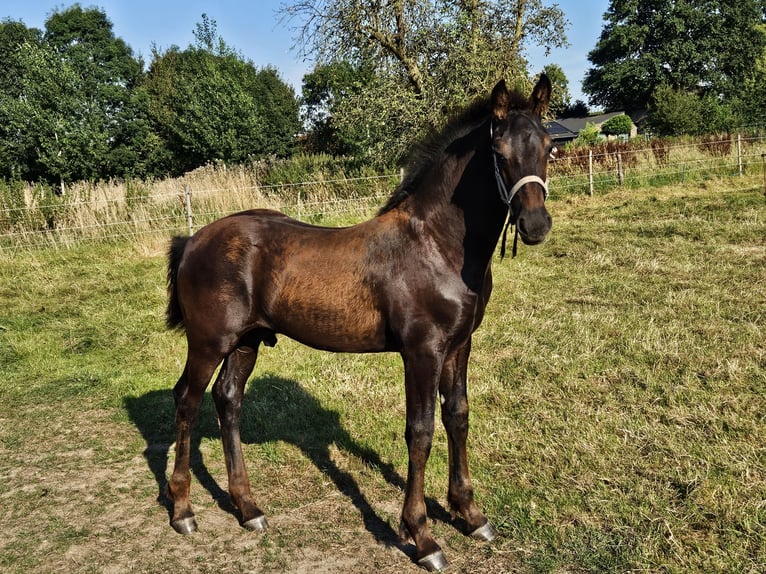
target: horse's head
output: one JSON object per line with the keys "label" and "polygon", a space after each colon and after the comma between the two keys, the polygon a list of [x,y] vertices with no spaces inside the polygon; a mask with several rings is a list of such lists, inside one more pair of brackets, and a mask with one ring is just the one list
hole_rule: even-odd
{"label": "horse's head", "polygon": [[510,207],[510,224],[515,224],[522,241],[529,245],[539,244],[544,240],[552,225],[552,220],[545,207],[547,192],[547,162],[554,148],[550,137],[542,125],[541,116],[547,109],[551,93],[551,83],[544,73],[535,86],[528,101],[522,101],[508,90],[504,81],[500,81],[492,91],[491,102],[492,108],[491,135],[495,170],[501,199]]}

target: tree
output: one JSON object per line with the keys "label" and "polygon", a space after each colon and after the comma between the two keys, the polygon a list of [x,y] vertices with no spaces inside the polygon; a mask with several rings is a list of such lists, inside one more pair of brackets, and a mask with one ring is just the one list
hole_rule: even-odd
{"label": "tree", "polygon": [[633,125],[631,118],[624,114],[617,115],[604,122],[601,127],[601,133],[608,136],[630,135]]}
{"label": "tree", "polygon": [[739,84],[753,74],[752,62],[763,54],[766,38],[762,28],[766,6],[763,0],[622,0],[612,0],[604,18],[606,22],[596,46],[587,57],[593,65],[586,74],[583,87],[591,102],[609,109],[629,109],[647,106],[655,89],[662,84],[685,93],[731,95]]}
{"label": "tree", "polygon": [[[78,3],[62,11],[54,11],[46,22],[45,42],[59,57],[65,66],[73,71],[75,79],[71,87],[77,107],[70,118],[77,128],[69,134],[72,148],[68,152],[70,162],[74,161],[69,177],[80,179],[102,178],[123,175],[136,169],[129,161],[136,155],[127,153],[126,146],[140,151],[150,136],[146,130],[138,130],[137,126],[147,126],[146,111],[133,96],[133,90],[142,80],[143,62],[135,58],[130,47],[113,33],[113,25],[103,10],[92,8],[83,9]],[[135,139],[127,142],[123,136],[129,130]],[[137,125],[128,127],[133,121]]]}
{"label": "tree", "polygon": [[4,158],[3,176],[32,180],[43,179],[52,183],[71,179],[82,171],[82,148],[85,143],[83,126],[77,121],[80,109],[77,93],[78,75],[45,43],[24,41],[15,52],[16,67],[22,72],[10,91],[0,97],[0,154]]}
{"label": "tree", "polygon": [[649,126],[660,135],[673,136],[687,134],[695,134],[699,133],[703,124],[702,108],[700,99],[694,94],[674,89],[666,85],[660,85],[655,89],[649,108],[650,113]]}
{"label": "tree", "polygon": [[570,106],[571,96],[569,90],[568,80],[562,68],[555,64],[550,64],[543,67],[543,72],[547,75],[551,82],[552,86],[552,94],[549,106],[550,113],[553,117],[557,117],[565,111]]}
{"label": "tree", "polygon": [[146,84],[149,100],[149,113],[156,130],[167,143],[168,153],[165,168],[172,173],[179,174],[213,161],[242,162],[252,156],[272,154],[283,156],[290,154],[300,125],[297,100],[291,87],[280,80],[275,70],[268,68],[259,72],[251,62],[245,61],[217,37],[214,20],[203,17],[203,23],[197,27],[197,44],[182,50],[175,46],[162,53],[154,50]]}
{"label": "tree", "polygon": [[280,78],[277,70],[272,67],[266,67],[259,70],[256,74],[253,94],[261,119],[262,132],[265,138],[258,150],[252,150],[250,154],[261,155],[271,155],[279,157],[287,157],[291,155],[295,148],[296,137],[301,129],[301,125],[299,113],[299,103],[292,87],[287,84]]}
{"label": "tree", "polygon": [[590,122],[586,122],[585,127],[578,132],[578,137],[573,142],[574,145],[579,146],[592,146],[598,143],[602,138],[600,130],[598,126]]}
{"label": "tree", "polygon": [[[7,21],[0,25],[0,140],[1,174],[32,180],[42,179],[51,182],[62,182],[77,179],[96,179],[123,175],[140,163],[135,153],[129,157],[126,149],[145,150],[146,133],[137,128],[146,114],[133,97],[133,90],[141,76],[141,63],[133,58],[130,48],[113,34],[111,23],[102,11],[74,6],[66,10],[53,12],[46,22],[45,32],[25,28],[24,24]],[[129,140],[123,135],[128,131],[132,132]]]}
{"label": "tree", "polygon": [[29,43],[38,45],[42,43],[42,32],[34,28],[29,28],[22,23],[5,18],[0,24],[0,95],[10,97],[20,97],[23,92],[21,87],[23,76],[25,72],[25,63],[20,56],[20,51],[23,45]]}
{"label": "tree", "polygon": [[282,12],[289,21],[297,22],[297,42],[304,56],[314,58],[319,67],[344,61],[359,69],[370,70],[375,79],[366,83],[362,92],[352,92],[334,108],[334,126],[356,127],[355,136],[360,136],[359,127],[364,126],[365,141],[358,141],[360,147],[379,150],[390,161],[399,159],[400,152],[422,136],[424,130],[440,125],[450,113],[478,96],[486,96],[499,78],[507,78],[511,84],[528,90],[531,86],[524,57],[525,46],[531,42],[543,43],[549,47],[566,45],[564,14],[557,6],[544,7],[541,0],[513,0],[510,4],[501,0],[396,0],[372,3],[361,0],[297,0],[286,5]]}
{"label": "tree", "polygon": [[649,108],[649,124],[652,130],[663,136],[692,135],[701,135],[707,133],[725,132],[731,130],[737,122],[732,107],[720,101],[717,97],[710,95],[700,97],[696,94],[674,89],[666,85],[661,85],[654,92]]}
{"label": "tree", "polygon": [[574,103],[569,105],[561,112],[560,117],[564,118],[581,117],[585,117],[589,115],[590,111],[586,103],[578,99]]}
{"label": "tree", "polygon": [[28,78],[28,46],[42,46],[42,31],[28,28],[22,23],[7,19],[0,22],[0,177],[13,179],[25,177],[33,151],[29,137],[29,130],[25,127],[29,119],[25,103],[25,85]]}
{"label": "tree", "polygon": [[316,66],[313,71],[303,76],[302,91],[303,122],[307,131],[303,147],[310,152],[323,152],[335,155],[352,155],[357,154],[362,150],[356,149],[355,142],[360,141],[359,129],[343,132],[335,122],[340,103],[359,93],[374,79],[371,71],[360,68],[347,61],[341,61],[328,64]]}

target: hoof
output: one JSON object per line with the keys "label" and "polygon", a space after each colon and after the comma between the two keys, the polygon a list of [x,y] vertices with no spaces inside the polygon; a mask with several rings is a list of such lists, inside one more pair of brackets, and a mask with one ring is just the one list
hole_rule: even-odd
{"label": "hoof", "polygon": [[471,532],[470,535],[473,538],[486,542],[490,542],[496,538],[498,534],[496,530],[488,520],[485,524]]}
{"label": "hoof", "polygon": [[442,572],[448,567],[448,563],[442,551],[439,550],[423,557],[418,560],[418,565],[431,572]]}
{"label": "hoof", "polygon": [[188,535],[193,533],[198,530],[197,524],[195,518],[192,516],[172,521],[171,524],[175,531],[183,535]]}
{"label": "hoof", "polygon": [[246,529],[255,532],[264,532],[268,528],[268,524],[266,519],[264,515],[260,515],[245,522],[241,525]]}

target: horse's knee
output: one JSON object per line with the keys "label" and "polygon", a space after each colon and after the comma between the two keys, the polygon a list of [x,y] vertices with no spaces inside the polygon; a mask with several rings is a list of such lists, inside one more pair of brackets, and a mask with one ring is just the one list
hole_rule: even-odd
{"label": "horse's knee", "polygon": [[442,422],[448,432],[451,433],[467,434],[468,428],[469,410],[467,401],[460,401],[456,403],[445,403],[442,407]]}
{"label": "horse's knee", "polygon": [[411,451],[418,450],[429,452],[432,444],[434,429],[433,420],[427,420],[408,423],[405,430],[405,438],[408,447]]}

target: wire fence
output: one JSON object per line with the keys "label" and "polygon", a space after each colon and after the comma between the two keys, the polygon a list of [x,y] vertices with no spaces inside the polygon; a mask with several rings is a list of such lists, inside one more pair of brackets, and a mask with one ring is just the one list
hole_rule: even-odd
{"label": "wire fence", "polygon": [[[44,186],[0,187],[0,250],[7,251],[34,246],[67,246],[81,241],[129,239],[152,235],[166,236],[190,233],[209,222],[231,213],[253,208],[277,209],[306,222],[332,225],[371,217],[403,178],[402,172],[351,178],[334,178],[266,185],[259,184],[254,175],[221,169],[206,172],[209,177],[194,177],[157,184],[138,184],[129,182],[70,186],[65,195],[57,196]],[[591,148],[575,148],[561,151],[549,165],[549,186],[552,199],[573,195],[605,193],[616,188],[641,189],[716,178],[739,178],[752,188],[754,177],[766,187],[766,137],[734,135],[672,145],[663,140],[650,140],[644,145],[610,142]]]}

